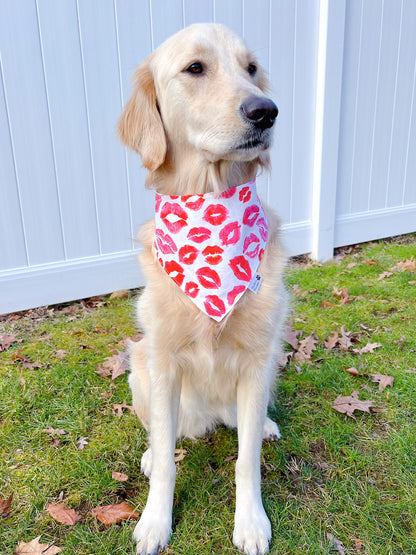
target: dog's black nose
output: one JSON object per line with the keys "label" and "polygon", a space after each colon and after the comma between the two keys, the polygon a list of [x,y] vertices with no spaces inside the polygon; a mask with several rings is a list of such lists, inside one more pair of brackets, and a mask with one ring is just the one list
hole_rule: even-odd
{"label": "dog's black nose", "polygon": [[242,112],[245,118],[257,128],[263,131],[268,128],[272,127],[278,114],[278,109],[274,102],[269,99],[261,97],[251,96],[241,105]]}

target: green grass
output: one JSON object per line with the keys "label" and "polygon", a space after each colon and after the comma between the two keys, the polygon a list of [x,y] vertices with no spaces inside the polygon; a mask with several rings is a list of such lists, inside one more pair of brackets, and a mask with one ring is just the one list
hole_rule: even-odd
{"label": "green grass", "polygon": [[[263,500],[273,528],[271,554],[337,554],[327,537],[328,532],[343,543],[347,554],[386,555],[416,554],[416,432],[416,374],[405,370],[416,370],[416,296],[415,273],[394,271],[392,276],[379,281],[377,277],[397,263],[416,255],[416,236],[409,236],[404,239],[374,243],[355,249],[343,258],[321,265],[308,263],[291,265],[286,282],[308,292],[304,297],[293,295],[293,326],[304,332],[303,337],[316,332],[320,342],[310,364],[288,364],[279,381],[277,401],[270,414],[278,421],[283,437],[278,443],[264,443],[262,458]],[[0,323],[0,333],[16,333],[23,341],[0,354],[0,498],[15,492],[11,512],[0,520],[0,555],[12,554],[20,539],[26,542],[41,534],[43,542],[54,541],[65,553],[81,555],[133,554],[133,521],[106,527],[88,513],[92,507],[126,501],[142,511],[148,491],[148,482],[139,472],[141,455],[146,447],[146,434],[128,410],[118,419],[111,410],[114,404],[131,401],[126,374],[112,382],[95,374],[97,367],[122,339],[135,333],[133,317],[134,297],[122,300],[106,300],[104,306],[76,311],[74,320],[57,310],[44,319],[25,317]],[[237,433],[221,428],[204,440],[181,442],[188,453],[178,467],[174,506],[174,532],[169,547],[174,554],[212,554],[237,553],[231,542],[234,502],[234,460],[225,460],[237,454]],[[379,342],[383,346],[363,356],[323,348],[324,339],[343,325],[360,340],[353,347]],[[371,414],[357,413],[355,420],[330,408],[337,395],[349,395],[357,388],[361,399],[371,399],[380,410]],[[83,516],[73,528],[54,521],[44,509],[47,502],[57,503],[62,491],[64,502]],[[383,373],[395,377],[394,387],[381,391],[367,376],[355,377],[343,371],[353,365],[363,374]],[[67,430],[57,447],[43,430],[50,426]],[[351,301],[342,307],[333,293],[333,288],[347,288]],[[113,481],[112,471],[124,472],[131,479],[126,483]],[[81,452],[75,444],[80,437],[88,437],[88,444]],[[21,354],[41,366],[24,368]],[[67,351],[63,359],[55,356],[59,348]],[[322,309],[324,299],[334,304]],[[362,540],[360,551],[353,538]]]}

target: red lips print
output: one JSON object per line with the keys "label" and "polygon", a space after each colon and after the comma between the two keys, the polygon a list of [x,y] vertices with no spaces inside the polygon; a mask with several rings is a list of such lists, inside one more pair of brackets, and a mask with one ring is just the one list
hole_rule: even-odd
{"label": "red lips print", "polygon": [[261,236],[264,241],[267,241],[268,235],[268,226],[266,221],[265,218],[262,217],[257,220],[256,225],[258,226],[259,232]]}
{"label": "red lips print", "polygon": [[182,266],[175,261],[166,261],[164,268],[167,273],[172,280],[179,286],[181,286],[183,282],[184,278],[184,272]]}
{"label": "red lips print", "polygon": [[224,252],[222,248],[216,245],[212,246],[209,246],[205,248],[202,252],[203,256],[204,256],[207,263],[211,265],[215,265],[219,264],[222,260],[222,253]]}
{"label": "red lips print", "polygon": [[249,187],[243,187],[240,192],[239,195],[239,200],[244,203],[250,201],[251,197],[251,191]]}
{"label": "red lips print", "polygon": [[249,226],[249,227],[253,227],[259,215],[260,210],[258,205],[252,205],[248,207],[247,207],[244,213],[243,218],[243,223]]}
{"label": "red lips print", "polygon": [[203,197],[203,195],[188,195],[186,196],[181,196],[181,201],[184,202],[186,207],[194,211],[199,210],[204,203],[205,201]]}
{"label": "red lips print", "polygon": [[243,281],[250,282],[252,277],[252,274],[249,262],[248,262],[244,256],[240,255],[235,257],[231,260],[230,260],[229,264],[235,276],[239,279]]}
{"label": "red lips print", "polygon": [[184,245],[184,246],[180,248],[178,253],[180,262],[184,264],[191,265],[194,263],[199,253],[199,250],[195,247],[191,245]]}
{"label": "red lips print", "polygon": [[241,234],[241,226],[236,221],[225,225],[219,233],[219,237],[221,240],[222,244],[226,246],[230,245],[235,244],[239,241]]}
{"label": "red lips print", "polygon": [[205,297],[204,305],[206,312],[209,316],[216,317],[220,317],[224,315],[226,311],[226,308],[224,303],[218,296],[214,295],[209,295]]}
{"label": "red lips print", "polygon": [[188,239],[199,244],[207,240],[211,237],[211,231],[208,229],[204,227],[193,227],[195,228],[191,228],[187,236]]}
{"label": "red lips print", "polygon": [[247,236],[244,242],[243,249],[244,254],[245,254],[251,258],[256,258],[258,255],[260,247],[260,239],[254,234],[252,233],[248,236]]}
{"label": "red lips print", "polygon": [[186,212],[179,204],[166,202],[161,209],[160,216],[162,220],[168,229],[172,233],[177,233],[181,229],[187,225],[188,216]]}
{"label": "red lips print", "polygon": [[219,198],[230,198],[234,195],[236,191],[236,187],[234,187],[222,192],[219,196]]}
{"label": "red lips print", "polygon": [[210,224],[215,226],[220,225],[225,221],[228,216],[228,210],[224,205],[220,204],[215,204],[208,206],[205,210],[203,215],[203,219]]}
{"label": "red lips print", "polygon": [[160,205],[162,201],[162,197],[158,194],[156,194],[155,199],[155,212],[157,213],[159,211]]}
{"label": "red lips print", "polygon": [[199,291],[199,287],[197,283],[191,281],[191,282],[186,283],[185,288],[185,292],[189,297],[194,298],[198,295]]}
{"label": "red lips print", "polygon": [[207,267],[203,267],[196,270],[195,274],[199,282],[204,288],[211,289],[218,289],[221,285],[221,281],[220,277],[216,271],[211,268]]}
{"label": "red lips print", "polygon": [[164,254],[172,254],[177,251],[177,247],[175,243],[171,237],[166,233],[166,234],[160,229],[155,229],[155,240],[157,244],[158,249]]}
{"label": "red lips print", "polygon": [[233,288],[227,295],[227,302],[231,307],[234,303],[237,296],[244,291],[245,291],[246,287],[242,285],[238,285]]}

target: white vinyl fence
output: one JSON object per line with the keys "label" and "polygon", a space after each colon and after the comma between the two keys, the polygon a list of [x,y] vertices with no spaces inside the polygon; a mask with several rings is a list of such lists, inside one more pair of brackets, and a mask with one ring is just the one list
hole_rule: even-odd
{"label": "white vinyl fence", "polygon": [[416,230],[416,108],[415,104],[416,0],[0,0],[0,314],[141,285],[142,280],[135,258],[136,248],[133,239],[141,222],[153,216],[153,193],[143,189],[144,173],[138,157],[122,148],[115,134],[115,125],[130,92],[130,78],[135,66],[167,37],[186,25],[199,21],[216,21],[227,25],[243,36],[269,73],[274,98],[279,108],[271,177],[260,176],[259,192],[278,212],[283,220],[285,241],[290,254],[311,253],[317,259],[331,258],[334,247]]}

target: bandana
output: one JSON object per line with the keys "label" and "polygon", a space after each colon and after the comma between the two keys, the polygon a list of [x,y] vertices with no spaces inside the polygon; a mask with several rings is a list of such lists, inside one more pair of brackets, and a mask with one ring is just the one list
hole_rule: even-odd
{"label": "bandana", "polygon": [[201,310],[216,321],[221,321],[232,309],[248,288],[257,293],[262,278],[255,273],[262,258],[268,235],[268,224],[263,208],[257,194],[255,180],[249,183],[232,188],[219,195],[211,193],[182,196],[156,195],[155,226],[155,236],[154,245],[159,263],[168,275]]}

